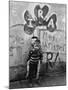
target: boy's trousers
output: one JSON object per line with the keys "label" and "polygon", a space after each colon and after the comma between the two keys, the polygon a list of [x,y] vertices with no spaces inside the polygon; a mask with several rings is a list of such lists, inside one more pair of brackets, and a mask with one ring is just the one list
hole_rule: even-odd
{"label": "boy's trousers", "polygon": [[40,64],[40,61],[38,61],[34,62],[30,61],[28,66],[27,67],[28,71],[27,69],[28,73],[27,75],[30,81],[33,79],[38,79],[39,77]]}

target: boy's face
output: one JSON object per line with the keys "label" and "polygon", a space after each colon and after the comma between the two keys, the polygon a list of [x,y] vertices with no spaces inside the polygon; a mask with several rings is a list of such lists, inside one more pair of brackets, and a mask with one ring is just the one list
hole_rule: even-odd
{"label": "boy's face", "polygon": [[37,49],[39,49],[39,43],[37,42],[34,43],[34,48]]}
{"label": "boy's face", "polygon": [[33,44],[35,43],[36,39],[37,38],[31,40],[32,45]]}
{"label": "boy's face", "polygon": [[34,40],[33,38],[31,42],[33,45],[34,50],[35,49],[39,49],[40,43],[36,41],[37,39],[35,37]]}

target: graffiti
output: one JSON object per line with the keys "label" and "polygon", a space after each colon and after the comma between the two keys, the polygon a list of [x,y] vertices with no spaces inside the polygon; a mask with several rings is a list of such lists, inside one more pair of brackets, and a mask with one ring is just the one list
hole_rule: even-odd
{"label": "graffiti", "polygon": [[[43,39],[50,42],[54,42],[58,43],[60,39],[60,43],[61,42],[65,43],[63,41],[65,41],[65,32],[61,32],[62,30],[58,32],[58,31],[54,33],[49,33],[46,31],[47,32],[40,30],[43,32],[39,32],[43,35],[42,37]],[[63,39],[64,40],[62,40],[62,39]]]}
{"label": "graffiti", "polygon": [[37,26],[46,26],[47,30],[51,32],[54,32],[56,30],[57,26],[56,27],[57,18],[56,14],[52,14],[49,18],[46,19],[46,15],[48,14],[49,9],[48,5],[47,7],[46,5],[41,8],[40,7],[38,4],[34,9],[34,13],[36,18],[33,18],[27,9],[24,14],[24,18],[26,22],[24,26],[24,30],[27,34],[31,35],[34,31]]}
{"label": "graffiti", "polygon": [[59,51],[64,52],[65,50],[65,44],[62,45],[50,43],[46,43],[46,40],[43,44],[43,48],[47,49],[48,50],[55,51]]}
{"label": "graffiti", "polygon": [[65,42],[64,31],[61,35],[61,33],[56,33],[52,34],[47,32],[41,32],[41,37],[40,35],[41,39],[41,44],[43,48],[44,52],[46,49],[46,51],[50,51],[61,52],[65,52],[66,45]]}
{"label": "graffiti", "polygon": [[55,57],[53,52],[46,52],[47,56],[47,61],[49,61],[53,60],[54,57],[54,62],[56,62],[59,56],[59,52],[55,53]]}
{"label": "graffiti", "polygon": [[53,56],[53,53],[51,52],[47,52],[47,61],[52,60]]}

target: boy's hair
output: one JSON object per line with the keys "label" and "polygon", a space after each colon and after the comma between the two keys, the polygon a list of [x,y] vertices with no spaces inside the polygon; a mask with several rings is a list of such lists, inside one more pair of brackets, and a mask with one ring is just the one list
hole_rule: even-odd
{"label": "boy's hair", "polygon": [[33,35],[32,39],[37,39],[38,41],[38,37],[34,36]]}
{"label": "boy's hair", "polygon": [[32,39],[36,39],[36,41],[34,41],[40,43],[40,39],[39,41],[38,37],[34,36],[33,35]]}

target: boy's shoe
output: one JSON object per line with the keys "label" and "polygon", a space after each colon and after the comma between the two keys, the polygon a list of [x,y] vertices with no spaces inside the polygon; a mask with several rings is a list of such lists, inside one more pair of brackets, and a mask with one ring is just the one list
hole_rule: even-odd
{"label": "boy's shoe", "polygon": [[38,84],[35,83],[33,86],[34,87],[38,87]]}
{"label": "boy's shoe", "polygon": [[40,85],[40,80],[38,80],[40,79],[36,80],[36,84]]}
{"label": "boy's shoe", "polygon": [[31,87],[33,87],[33,84],[31,83],[28,85]]}
{"label": "boy's shoe", "polygon": [[33,86],[36,87],[40,86],[40,81],[39,80],[35,80]]}

